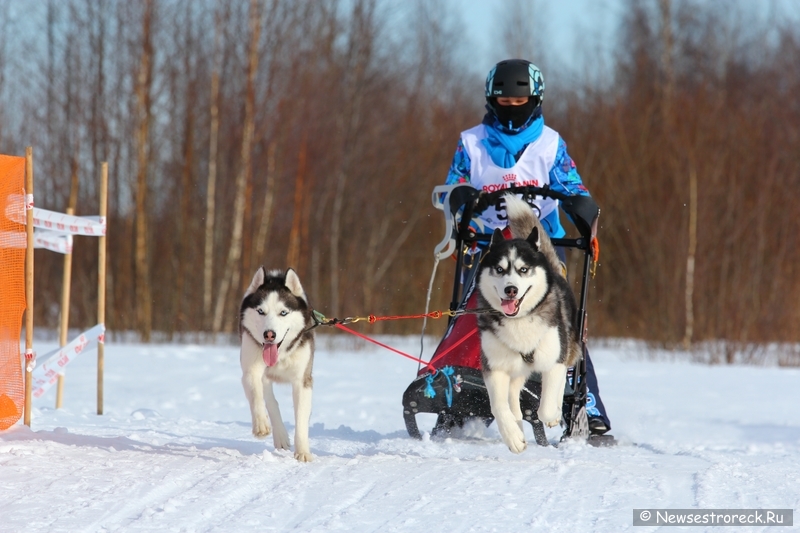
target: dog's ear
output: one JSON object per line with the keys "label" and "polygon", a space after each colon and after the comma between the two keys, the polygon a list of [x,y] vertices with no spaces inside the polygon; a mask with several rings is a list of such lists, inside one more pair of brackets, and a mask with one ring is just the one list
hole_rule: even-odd
{"label": "dog's ear", "polygon": [[539,251],[541,247],[541,239],[538,226],[535,226],[529,235],[526,240],[536,251]]}
{"label": "dog's ear", "polygon": [[245,293],[245,297],[253,293],[264,283],[266,275],[265,269],[262,265],[256,272],[250,284]]}
{"label": "dog's ear", "polygon": [[506,239],[503,235],[502,230],[496,228],[494,231],[490,240],[489,247],[490,248],[504,241]]}
{"label": "dog's ear", "polygon": [[290,291],[293,295],[297,297],[302,299],[307,302],[307,299],[299,278],[297,274],[292,268],[288,268],[285,275],[285,285]]}

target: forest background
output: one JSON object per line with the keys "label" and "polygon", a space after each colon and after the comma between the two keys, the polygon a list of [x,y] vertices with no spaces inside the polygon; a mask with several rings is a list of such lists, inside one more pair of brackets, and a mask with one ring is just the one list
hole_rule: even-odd
{"label": "forest background", "polygon": [[[241,0],[39,1],[0,0],[0,154],[23,155],[26,145],[34,148],[36,206],[62,212],[71,206],[78,215],[97,215],[100,164],[109,162],[107,329],[113,332],[135,331],[143,341],[235,331],[240,297],[257,267],[297,269],[315,308],[329,316],[418,314],[424,310],[435,245],[443,238],[443,219],[431,205],[431,189],[444,181],[460,132],[482,118],[484,71],[457,42],[463,26],[446,2],[363,0]],[[800,239],[797,195],[800,188],[800,29],[778,14],[763,22],[748,15],[746,2],[725,3],[684,0],[627,1],[611,56],[583,62],[580,71],[561,68],[543,42],[547,21],[536,15],[538,2],[507,0],[497,15],[497,58],[526,57],[542,67],[548,88],[543,105],[546,122],[562,134],[584,180],[601,208],[601,260],[588,303],[591,336],[639,338],[664,346],[726,340],[722,360],[743,346],[785,343],[797,362],[800,332]],[[70,325],[81,328],[96,322],[97,248],[89,238],[75,237]],[[36,251],[36,326],[58,327],[62,258],[47,251]],[[452,285],[452,260],[439,266],[430,309],[447,309]],[[420,321],[394,321],[369,326],[371,333],[417,333]],[[445,324],[428,323],[428,332],[441,334]]]}

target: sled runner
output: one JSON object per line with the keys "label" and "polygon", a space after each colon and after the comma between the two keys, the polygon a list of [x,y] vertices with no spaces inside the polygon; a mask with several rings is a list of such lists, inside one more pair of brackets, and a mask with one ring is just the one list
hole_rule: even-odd
{"label": "sled runner", "polygon": [[[433,206],[443,211],[446,223],[444,240],[434,249],[437,260],[452,256],[456,261],[450,310],[457,312],[449,321],[447,330],[434,353],[429,366],[422,369],[406,390],[402,400],[405,425],[410,437],[420,439],[421,435],[416,419],[418,413],[430,413],[439,415],[430,436],[444,436],[471,419],[481,420],[487,427],[493,420],[488,394],[481,374],[480,345],[476,314],[487,310],[477,309],[477,292],[475,285],[479,262],[491,238],[491,232],[482,232],[481,223],[477,218],[487,207],[496,205],[501,196],[511,193],[520,194],[525,198],[546,197],[560,200],[565,211],[570,214],[571,198],[546,188],[530,187],[513,187],[490,193],[481,192],[468,185],[435,186],[433,193]],[[564,431],[561,438],[590,439],[586,410],[587,391],[585,357],[574,367],[569,368],[562,409]],[[597,226],[595,221],[591,229],[584,228],[579,238],[551,238],[553,245],[581,250],[584,256],[581,290],[578,296],[577,328],[584,353],[586,348],[586,305],[589,279],[597,253],[593,246]],[[540,378],[535,374],[522,388],[520,400],[523,419],[531,424],[537,445],[548,446],[543,423],[537,419],[541,389]],[[589,439],[590,444],[604,445]]]}

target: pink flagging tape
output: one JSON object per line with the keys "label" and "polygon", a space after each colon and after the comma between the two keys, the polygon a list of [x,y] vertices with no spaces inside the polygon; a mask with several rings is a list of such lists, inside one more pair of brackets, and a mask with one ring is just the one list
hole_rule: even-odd
{"label": "pink flagging tape", "polygon": [[66,366],[82,353],[94,349],[104,337],[105,324],[99,324],[82,333],[68,344],[49,353],[42,357],[46,362],[35,367],[32,376],[33,386],[32,395],[37,398],[41,397],[58,379],[58,375],[63,373]]}

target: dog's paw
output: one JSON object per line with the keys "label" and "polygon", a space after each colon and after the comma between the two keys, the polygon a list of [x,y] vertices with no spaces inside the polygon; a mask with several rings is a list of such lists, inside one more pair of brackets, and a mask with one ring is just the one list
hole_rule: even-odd
{"label": "dog's paw", "polygon": [[267,418],[263,417],[254,419],[252,429],[253,435],[258,438],[264,438],[272,433],[270,425]]}
{"label": "dog's paw", "polygon": [[504,442],[512,453],[520,453],[526,449],[527,445],[522,428],[515,423],[498,425],[499,431]]}
{"label": "dog's paw", "polygon": [[518,454],[522,452],[527,449],[527,443],[523,435],[520,431],[520,434],[516,435],[510,436],[510,438],[504,440],[509,449],[513,453]]}
{"label": "dog's paw", "polygon": [[295,459],[299,461],[300,462],[312,462],[314,458],[312,454],[310,452],[306,451],[302,452],[300,451],[296,451],[294,455]]}
{"label": "dog's paw", "polygon": [[538,419],[546,426],[550,428],[554,427],[559,425],[561,420],[561,413],[556,409],[542,409],[540,405],[540,408],[537,412]]}
{"label": "dog's paw", "polygon": [[273,435],[273,441],[275,449],[277,450],[281,449],[286,450],[290,450],[290,443],[288,435],[285,430],[281,431],[277,427]]}

